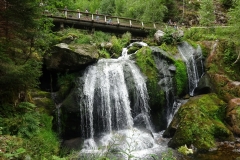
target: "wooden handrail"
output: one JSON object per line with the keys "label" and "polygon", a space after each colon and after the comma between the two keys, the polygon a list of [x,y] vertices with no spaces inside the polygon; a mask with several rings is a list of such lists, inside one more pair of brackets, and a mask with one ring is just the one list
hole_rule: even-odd
{"label": "wooden handrail", "polygon": [[45,14],[45,15],[53,18],[58,18],[62,19],[63,18],[69,20],[75,21],[79,21],[88,22],[86,21],[97,23],[105,24],[109,24],[117,26],[135,28],[146,30],[153,29],[158,29],[163,27],[159,25],[157,25],[158,23],[149,22],[145,22],[135,19],[123,17],[114,16],[102,14],[91,13],[89,12],[87,13],[83,11],[73,10],[69,10],[59,9],[54,12],[49,11],[45,12],[42,13]]}

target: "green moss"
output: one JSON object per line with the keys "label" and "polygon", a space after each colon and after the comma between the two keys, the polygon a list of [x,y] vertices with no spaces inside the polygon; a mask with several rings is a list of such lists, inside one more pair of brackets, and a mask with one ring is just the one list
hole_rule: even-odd
{"label": "green moss", "polygon": [[138,49],[139,51],[139,47],[135,46],[131,46],[128,50],[128,54],[130,54],[135,53]]}
{"label": "green moss", "polygon": [[199,45],[195,42],[189,39],[185,41],[189,42],[188,43],[196,49],[198,46]]}
{"label": "green moss", "polygon": [[137,64],[140,68],[143,74],[148,78],[147,82],[147,86],[149,94],[150,100],[150,105],[153,106],[154,106],[160,103],[161,104],[163,104],[164,98],[164,93],[161,89],[158,84],[158,71],[153,57],[151,49],[148,47],[144,47],[139,50],[138,51],[136,55],[136,62]]}
{"label": "green moss", "polygon": [[58,94],[59,98],[63,99],[69,94],[71,90],[75,85],[75,81],[77,74],[73,73],[68,73],[61,75],[59,73],[58,78],[58,85],[60,89],[59,88]]}
{"label": "green moss", "polygon": [[162,43],[164,44],[161,44],[160,48],[167,52],[173,54],[171,55],[176,55],[174,54],[178,53],[178,50],[176,45],[167,45],[166,43]]}
{"label": "green moss", "polygon": [[37,106],[37,110],[42,113],[48,113],[50,114],[54,108],[55,106],[55,105],[52,99],[51,94],[52,93],[48,92],[37,90],[35,90],[30,92],[31,102],[35,104]]}
{"label": "green moss", "polygon": [[142,48],[137,52],[136,57],[137,59],[136,60],[137,64],[140,68],[143,73],[148,77],[148,79],[152,80],[156,80],[157,82],[157,77],[158,73],[157,68],[155,62],[153,58],[151,49],[148,47],[144,47]]}
{"label": "green moss", "polygon": [[177,69],[176,70],[175,78],[177,85],[177,95],[180,95],[186,90],[188,82],[188,79],[186,66],[184,62],[180,60],[176,60],[174,63]]}
{"label": "green moss", "polygon": [[177,130],[171,142],[172,145],[181,146],[186,144],[190,145],[192,144],[200,150],[207,150],[215,146],[215,139],[226,140],[232,139],[232,133],[227,129],[223,123],[225,112],[225,106],[227,105],[214,94],[207,94],[209,95],[204,95],[197,97],[192,98],[184,105],[180,108],[177,114],[179,118],[179,125]]}
{"label": "green moss", "polygon": [[201,44],[200,43],[201,50],[202,48],[202,53],[203,57],[207,57],[211,52],[210,49],[205,46]]}

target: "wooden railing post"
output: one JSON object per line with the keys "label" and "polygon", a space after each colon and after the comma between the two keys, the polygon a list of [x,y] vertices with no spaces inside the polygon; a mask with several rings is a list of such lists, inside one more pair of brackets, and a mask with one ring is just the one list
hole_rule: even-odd
{"label": "wooden railing post", "polygon": [[156,29],[156,26],[154,22],[154,29]]}
{"label": "wooden railing post", "polygon": [[144,25],[142,21],[142,28],[144,28]]}
{"label": "wooden railing post", "polygon": [[92,13],[92,21],[94,21],[94,17]]}
{"label": "wooden railing post", "polygon": [[117,18],[117,20],[118,26],[120,23],[119,22],[119,18]]}
{"label": "wooden railing post", "polygon": [[67,17],[68,12],[67,14],[67,12],[69,11],[65,10],[64,12],[65,16],[66,19]]}
{"label": "wooden railing post", "polygon": [[130,27],[132,27],[132,23],[130,19]]}
{"label": "wooden railing post", "polygon": [[105,17],[105,24],[107,22],[106,15]]}

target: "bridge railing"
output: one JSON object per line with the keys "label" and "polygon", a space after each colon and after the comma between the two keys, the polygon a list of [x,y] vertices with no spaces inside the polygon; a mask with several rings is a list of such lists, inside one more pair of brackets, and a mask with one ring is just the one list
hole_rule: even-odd
{"label": "bridge railing", "polygon": [[150,22],[146,23],[135,19],[126,18],[107,15],[99,14],[88,13],[80,11],[76,10],[78,11],[69,10],[59,9],[58,10],[54,12],[44,11],[44,14],[48,16],[57,17],[75,20],[93,21],[96,23],[105,23],[111,25],[118,25],[130,27],[135,27],[145,29],[157,29],[162,28],[160,24]]}

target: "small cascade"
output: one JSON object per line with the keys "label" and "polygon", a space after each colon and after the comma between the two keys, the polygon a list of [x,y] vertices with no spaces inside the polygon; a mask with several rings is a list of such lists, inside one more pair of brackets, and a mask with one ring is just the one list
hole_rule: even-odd
{"label": "small cascade", "polygon": [[58,127],[57,125],[58,129],[57,127],[58,131],[58,133],[60,136],[62,132],[61,123],[61,109],[60,108],[62,104],[60,102],[57,106],[56,104],[57,114],[57,123]]}
{"label": "small cascade", "polygon": [[62,126],[61,122],[62,124],[61,119],[61,109],[62,103],[58,102],[58,101],[56,97],[57,97],[57,95],[54,91],[53,93],[52,91],[51,96],[55,103],[56,112],[55,110],[56,118],[56,123],[57,121],[56,125],[57,124],[56,128],[57,126],[57,131],[58,135],[61,135],[62,133],[62,127],[60,126]]}
{"label": "small cascade", "polygon": [[190,96],[193,96],[194,94],[194,90],[197,86],[200,78],[203,74],[204,70],[203,68],[202,55],[201,47],[199,45],[197,49],[195,49],[190,45],[186,42],[183,42],[182,44],[178,46],[178,49],[182,57],[186,64],[188,77],[189,81],[189,92]]}

